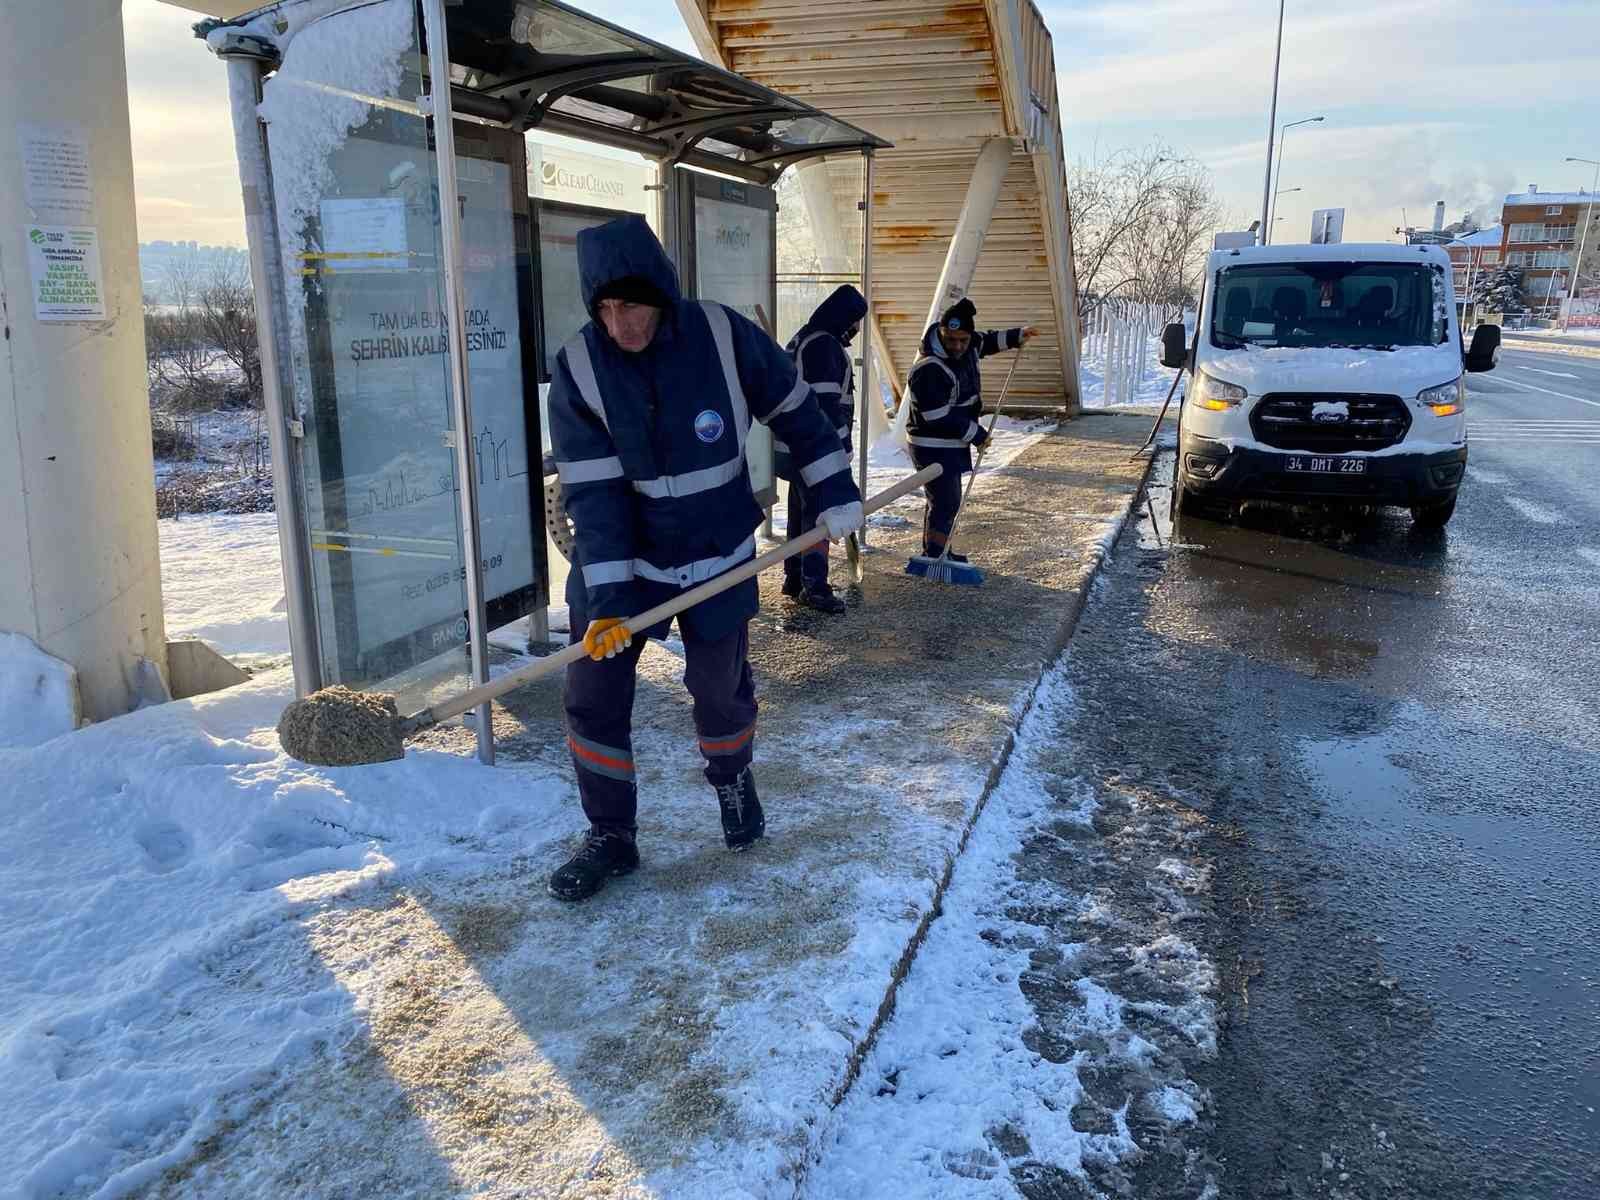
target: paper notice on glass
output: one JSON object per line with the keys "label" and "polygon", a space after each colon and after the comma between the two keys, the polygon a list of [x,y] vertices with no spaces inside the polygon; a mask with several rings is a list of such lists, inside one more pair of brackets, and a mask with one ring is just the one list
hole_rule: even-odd
{"label": "paper notice on glass", "polygon": [[64,322],[104,320],[106,313],[103,282],[96,227],[27,226],[25,230],[32,278],[35,315],[39,321]]}
{"label": "paper notice on glass", "polygon": [[87,136],[82,127],[74,124],[50,125],[18,122],[17,129],[23,174],[25,201],[37,217],[90,217],[93,205],[92,173]]}
{"label": "paper notice on glass", "polygon": [[378,198],[345,198],[326,199],[321,202],[324,272],[404,269],[408,264],[405,201],[398,197]]}

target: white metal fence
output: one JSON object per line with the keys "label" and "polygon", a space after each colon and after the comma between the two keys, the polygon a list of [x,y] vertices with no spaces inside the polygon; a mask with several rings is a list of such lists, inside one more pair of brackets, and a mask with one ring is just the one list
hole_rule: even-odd
{"label": "white metal fence", "polygon": [[1086,325],[1082,357],[1086,362],[1099,365],[1104,375],[1104,406],[1133,403],[1152,370],[1150,350],[1151,340],[1159,337],[1164,324],[1175,317],[1171,311],[1160,306],[1113,299],[1099,304],[1090,315]]}

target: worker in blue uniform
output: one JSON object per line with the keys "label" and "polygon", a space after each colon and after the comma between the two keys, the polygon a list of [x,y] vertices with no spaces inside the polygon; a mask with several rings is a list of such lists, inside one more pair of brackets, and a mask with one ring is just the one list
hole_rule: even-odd
{"label": "worker in blue uniform", "polygon": [[[923,553],[930,558],[943,554],[960,507],[962,491],[961,474],[973,471],[972,446],[982,447],[988,436],[979,420],[983,412],[979,360],[999,352],[1017,349],[1037,335],[1037,327],[1030,326],[978,333],[975,324],[976,308],[964,297],[946,310],[926,332],[921,347],[922,356],[914,363],[909,379],[909,404],[906,434],[914,463],[919,469],[937,463],[943,467],[942,473],[925,485]],[[967,562],[965,555],[950,553],[951,561]]]}
{"label": "worker in blue uniform", "polygon": [[[646,639],[666,637],[670,621],[630,635],[623,621],[753,559],[762,512],[754,496],[744,449],[753,419],[765,422],[788,446],[803,481],[818,495],[818,521],[834,539],[861,525],[862,507],[840,439],[788,355],[751,321],[718,303],[683,300],[673,267],[643,218],[629,215],[577,235],[581,290],[592,319],[557,354],[548,403],[553,453],[575,534],[575,557],[567,588],[571,637],[589,652],[567,670],[564,697],[569,745],[589,830],[575,856],[552,874],[548,890],[559,899],[582,900],[640,864],[635,841],[637,802],[631,723],[636,665]],[[696,605],[677,618],[685,650],[685,674],[706,774],[719,802],[726,845],[740,850],[764,835],[765,819],[751,770],[757,708],[746,629],[758,606],[758,586],[752,578]]]}
{"label": "worker in blue uniform", "polygon": [[[860,292],[849,284],[838,287],[824,300],[786,346],[825,415],[834,426],[845,451],[850,452],[855,403],[853,364],[847,348],[857,333],[869,307]],[[824,542],[802,554],[785,560],[783,593],[805,606],[827,614],[842,614],[846,607],[830,586],[828,542]],[[820,510],[818,491],[803,481],[786,444],[775,440],[775,472],[788,482],[787,527],[791,540],[814,527]]]}

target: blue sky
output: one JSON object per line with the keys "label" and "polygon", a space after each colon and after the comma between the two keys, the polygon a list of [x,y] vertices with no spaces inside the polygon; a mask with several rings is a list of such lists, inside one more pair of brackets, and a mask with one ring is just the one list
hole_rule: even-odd
{"label": "blue sky", "polygon": [[[1591,168],[1562,163],[1567,154],[1600,160],[1600,2],[1585,0],[1443,4],[1386,0],[1288,1],[1278,123],[1324,114],[1326,121],[1290,131],[1280,186],[1304,189],[1280,197],[1280,237],[1304,238],[1313,207],[1346,207],[1346,240],[1390,239],[1404,209],[1414,224],[1427,223],[1434,200],[1444,199],[1451,221],[1469,207],[1497,216],[1500,196],[1533,183],[1550,192],[1588,187]],[[1227,210],[1245,224],[1260,213],[1276,0],[1116,0],[1040,3],[1055,40],[1068,155],[1104,154],[1158,137],[1211,167]],[[141,237],[241,244],[243,237],[222,67],[187,32],[194,16],[152,0],[124,0]],[[671,0],[587,0],[590,11],[692,53],[687,33]]]}

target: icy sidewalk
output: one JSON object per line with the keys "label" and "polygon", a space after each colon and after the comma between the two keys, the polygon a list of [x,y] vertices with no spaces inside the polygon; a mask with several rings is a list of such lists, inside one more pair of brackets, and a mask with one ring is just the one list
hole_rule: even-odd
{"label": "icy sidewalk", "polygon": [[680,663],[668,645],[645,654],[636,709],[644,869],[577,908],[547,899],[542,884],[580,826],[553,687],[528,688],[497,713],[503,764],[492,772],[451,753],[463,731],[443,730],[399,764],[341,770],[304,769],[279,755],[270,728],[288,688],[280,672],[202,701],[151,710],[0,761],[16,791],[0,799],[11,836],[0,852],[0,883],[11,901],[0,924],[0,1134],[21,1196],[790,1196],[857,1069],[988,782],[1143,471],[1126,459],[1144,435],[1145,418],[1098,414],[1041,437],[975,490],[968,545],[992,574],[984,589],[948,589],[903,575],[919,513],[909,504],[872,532],[867,581],[842,620],[788,606],[770,577],[752,639],[762,710],[756,768],[769,813],[769,840],[743,856],[722,849],[714,799],[701,777]]}

